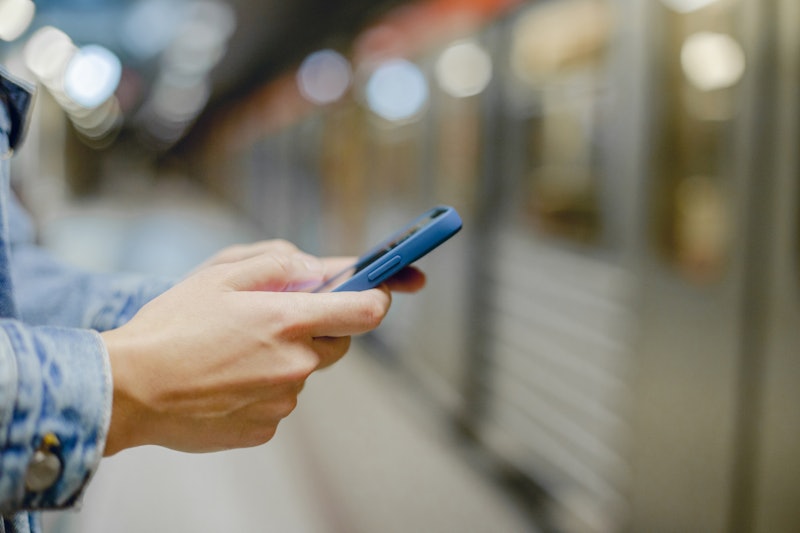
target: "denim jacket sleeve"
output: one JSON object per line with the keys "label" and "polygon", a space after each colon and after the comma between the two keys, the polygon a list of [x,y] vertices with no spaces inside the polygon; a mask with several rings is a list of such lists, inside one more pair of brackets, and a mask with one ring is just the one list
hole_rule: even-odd
{"label": "denim jacket sleeve", "polygon": [[21,209],[15,203],[9,191],[9,155],[20,139],[19,129],[25,118],[18,100],[27,91],[0,68],[0,155],[0,516],[0,531],[40,531],[39,515],[25,511],[71,507],[80,499],[86,485],[100,462],[110,421],[112,394],[111,374],[107,351],[97,331],[115,327],[125,322],[148,300],[169,286],[169,282],[147,282],[127,276],[96,276],[62,265],[33,245],[33,232]]}
{"label": "denim jacket sleeve", "polygon": [[34,231],[27,215],[11,195],[8,207],[12,262],[11,266],[18,309],[23,320],[28,324],[69,326],[104,331],[118,327],[126,322],[146,303],[172,286],[175,280],[149,277],[136,274],[118,273],[106,274],[90,273],[59,261],[46,251],[34,244]]}
{"label": "denim jacket sleeve", "polygon": [[[100,461],[110,420],[112,391],[110,367],[105,347],[98,333],[124,324],[146,303],[172,285],[174,281],[127,274],[93,274],[60,262],[34,243],[32,224],[13,196],[7,193],[6,208],[10,249],[10,267],[18,318],[0,319],[0,514],[5,516],[24,510],[68,508],[75,505]],[[59,441],[58,454],[62,469],[57,482],[43,491],[32,491],[25,484],[33,457],[46,435],[56,435]]]}
{"label": "denim jacket sleeve", "polygon": [[[135,275],[92,274],[59,262],[44,250],[34,244],[32,226],[27,216],[10,194],[6,203],[11,254],[11,269],[17,310],[21,318],[0,320],[0,514],[29,510],[64,508],[75,505],[100,461],[110,420],[112,391],[111,372],[105,347],[97,332],[123,325],[148,301],[168,288],[172,283],[167,280],[151,280]],[[25,485],[32,458],[46,435],[55,435],[59,440],[58,454],[62,469],[57,482],[43,491],[32,491]]]}
{"label": "denim jacket sleeve", "polygon": [[[75,505],[102,457],[110,418],[112,391],[107,353],[98,333],[90,330],[46,326],[32,327],[12,319],[2,319],[0,323],[0,443],[0,514],[7,516],[26,510],[63,508]],[[47,437],[52,435],[58,438],[58,447],[53,452],[60,463],[60,471],[55,481],[47,486],[38,488],[30,486],[29,472],[35,456]]]}

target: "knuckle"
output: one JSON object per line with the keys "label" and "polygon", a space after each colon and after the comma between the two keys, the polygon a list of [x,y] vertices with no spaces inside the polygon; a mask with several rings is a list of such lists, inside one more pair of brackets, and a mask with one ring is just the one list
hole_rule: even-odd
{"label": "knuckle", "polygon": [[276,251],[267,256],[266,260],[271,262],[281,271],[287,274],[291,271],[291,262],[289,256],[281,252]]}
{"label": "knuckle", "polygon": [[338,341],[338,351],[337,355],[340,357],[344,355],[344,354],[348,352],[351,345],[351,336],[345,337],[340,337]]}
{"label": "knuckle", "polygon": [[237,260],[246,254],[248,249],[247,245],[241,243],[237,243],[229,246],[220,253],[221,258],[228,261],[233,261]]}
{"label": "knuckle", "polygon": [[291,395],[286,397],[277,403],[275,407],[277,416],[281,418],[285,418],[291,414],[295,409],[297,405],[298,400],[296,395]]}
{"label": "knuckle", "polygon": [[270,246],[275,252],[292,253],[296,252],[298,249],[294,244],[289,241],[285,239],[275,239],[270,241]]}
{"label": "knuckle", "polygon": [[252,428],[242,437],[242,447],[253,447],[261,445],[271,440],[277,432],[277,424],[265,424],[265,425]]}
{"label": "knuckle", "polygon": [[295,358],[293,362],[294,364],[291,374],[292,381],[302,383],[315,371],[319,368],[320,362],[319,358],[314,354],[309,353]]}
{"label": "knuckle", "polygon": [[286,385],[290,385],[298,387],[315,371],[319,368],[320,360],[318,356],[310,350],[304,349],[290,349],[283,353],[279,371],[277,376],[271,374],[269,377],[271,381]]}
{"label": "knuckle", "polygon": [[365,305],[362,312],[364,321],[369,327],[374,328],[378,326],[383,320],[388,310],[388,306],[383,301],[376,298],[371,300],[367,305]]}
{"label": "knuckle", "polygon": [[328,338],[322,351],[321,358],[321,367],[325,368],[332,365],[338,361],[348,352],[351,342],[351,337],[346,337]]}

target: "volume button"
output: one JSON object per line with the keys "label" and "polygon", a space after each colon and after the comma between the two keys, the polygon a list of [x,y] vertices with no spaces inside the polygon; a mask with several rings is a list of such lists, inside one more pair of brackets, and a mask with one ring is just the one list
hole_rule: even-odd
{"label": "volume button", "polygon": [[369,281],[374,281],[379,278],[384,274],[396,266],[401,262],[401,256],[395,256],[368,274]]}

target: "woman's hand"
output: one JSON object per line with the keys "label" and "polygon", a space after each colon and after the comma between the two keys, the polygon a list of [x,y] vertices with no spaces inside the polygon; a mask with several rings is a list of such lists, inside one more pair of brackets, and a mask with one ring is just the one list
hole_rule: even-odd
{"label": "woman's hand", "polygon": [[[377,328],[390,308],[391,296],[388,286],[361,292],[315,294],[285,291],[322,282],[343,260],[320,260],[301,253],[286,241],[261,242],[259,252],[228,255],[207,265],[141,309],[128,324],[102,334],[110,356],[114,386],[112,417],[105,451],[107,456],[129,447],[153,443],[182,451],[199,452],[258,445],[271,439],[280,421],[292,411],[305,381],[313,371],[333,364],[348,351],[351,336]],[[390,284],[399,290],[414,291],[424,285],[424,276],[412,268]]]}

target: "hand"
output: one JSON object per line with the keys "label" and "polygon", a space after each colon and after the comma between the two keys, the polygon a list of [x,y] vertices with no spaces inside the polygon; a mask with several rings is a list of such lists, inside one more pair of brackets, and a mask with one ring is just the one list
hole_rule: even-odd
{"label": "hand", "polygon": [[[142,308],[127,325],[102,334],[111,362],[114,387],[112,418],[105,451],[107,456],[134,445],[155,444],[183,451],[198,452],[258,445],[267,441],[275,434],[278,423],[292,411],[305,381],[314,370],[333,364],[348,351],[351,336],[376,328],[388,311],[392,299],[387,287],[360,292],[316,294],[301,292],[281,292],[294,286],[320,282],[336,261],[322,262],[322,268],[287,242],[274,242],[257,255],[206,266]],[[419,286],[420,280],[413,274],[409,287]]]}

